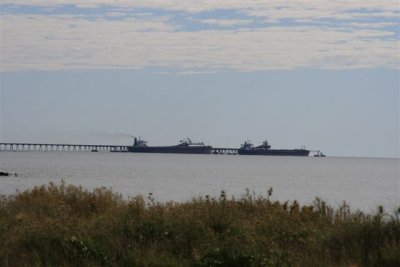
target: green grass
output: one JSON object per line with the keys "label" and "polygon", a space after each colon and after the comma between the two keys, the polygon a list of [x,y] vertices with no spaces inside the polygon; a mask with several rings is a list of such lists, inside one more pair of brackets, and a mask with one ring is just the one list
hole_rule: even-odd
{"label": "green grass", "polygon": [[386,213],[380,206],[375,214],[369,215],[357,211],[353,213],[346,204],[334,209],[318,198],[312,205],[302,206],[295,202],[280,202],[271,200],[272,188],[263,197],[246,192],[241,198],[228,198],[224,191],[216,198],[207,196],[180,203],[157,203],[151,195],[146,198],[139,196],[127,200],[108,189],[100,188],[90,191],[75,186],[62,184],[58,185],[51,184],[0,198],[0,266],[227,266],[231,267],[262,266],[400,266],[400,233],[399,210]]}

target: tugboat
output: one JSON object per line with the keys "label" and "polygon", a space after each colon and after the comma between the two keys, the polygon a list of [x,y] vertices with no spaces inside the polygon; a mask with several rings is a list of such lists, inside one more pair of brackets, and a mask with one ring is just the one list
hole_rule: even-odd
{"label": "tugboat", "polygon": [[133,146],[128,147],[128,152],[141,153],[172,153],[195,154],[211,154],[212,150],[212,147],[206,145],[202,142],[198,143],[193,143],[189,137],[180,141],[179,144],[172,146],[148,146],[146,141],[139,139],[135,137]]}
{"label": "tugboat", "polygon": [[314,155],[314,157],[325,157],[327,156],[320,151],[318,151],[317,154]]}
{"label": "tugboat", "polygon": [[271,149],[271,147],[268,143],[268,141],[264,141],[261,146],[254,147],[252,143],[248,140],[243,143],[238,151],[238,155],[257,155],[278,156],[309,156],[310,151],[305,149],[304,147],[300,149]]}

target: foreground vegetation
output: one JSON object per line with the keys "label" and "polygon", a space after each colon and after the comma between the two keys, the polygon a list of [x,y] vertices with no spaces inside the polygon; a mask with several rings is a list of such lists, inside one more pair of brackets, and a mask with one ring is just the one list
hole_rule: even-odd
{"label": "foreground vegetation", "polygon": [[101,188],[90,191],[63,183],[57,186],[52,184],[0,198],[0,266],[233,266],[400,266],[400,233],[399,210],[386,214],[382,207],[373,215],[367,215],[360,212],[352,212],[345,203],[335,210],[319,199],[315,200],[313,205],[301,206],[296,202],[279,202],[271,200],[272,188],[263,196],[256,196],[248,192],[238,199],[228,198],[223,191],[217,199],[207,196],[182,203],[157,203],[150,194],[147,198],[140,196],[127,200],[108,189]]}

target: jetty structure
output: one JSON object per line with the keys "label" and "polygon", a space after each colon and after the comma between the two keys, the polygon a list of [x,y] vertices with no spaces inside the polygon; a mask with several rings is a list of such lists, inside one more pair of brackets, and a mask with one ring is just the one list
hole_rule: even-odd
{"label": "jetty structure", "polygon": [[38,152],[92,152],[96,151],[101,152],[111,152],[109,151],[128,152],[128,146],[124,145],[103,145],[81,144],[62,144],[40,143],[0,143],[0,151],[23,152],[31,152],[29,151]]}
{"label": "jetty structure", "polygon": [[300,149],[272,149],[266,140],[262,145],[256,147],[249,141],[244,142],[240,148],[214,147],[206,145],[202,142],[196,143],[192,142],[190,138],[182,139],[177,145],[169,146],[148,146],[146,141],[142,140],[139,138],[135,138],[133,145],[119,145],[87,144],[34,143],[4,142],[0,142],[0,152],[4,151],[15,152],[121,152],[126,153],[130,152],[135,153],[172,153],[195,154],[235,155],[253,155],[276,156],[309,156],[310,153],[313,153],[315,157],[326,157],[320,150],[307,150],[303,147]]}
{"label": "jetty structure", "polygon": [[[13,152],[128,152],[133,146],[121,145],[109,145],[75,144],[66,144],[44,143],[28,143],[8,142],[0,143],[0,152],[4,151]],[[211,147],[211,154],[223,154],[232,155],[237,154],[238,148],[223,148]]]}

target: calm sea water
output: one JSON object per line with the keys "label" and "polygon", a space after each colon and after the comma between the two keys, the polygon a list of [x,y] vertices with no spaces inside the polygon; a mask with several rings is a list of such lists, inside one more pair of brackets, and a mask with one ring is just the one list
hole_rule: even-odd
{"label": "calm sea water", "polygon": [[336,207],[345,200],[352,208],[370,212],[374,211],[378,205],[383,205],[387,209],[393,209],[400,204],[400,159],[348,158],[279,157],[216,155],[145,154],[117,153],[35,152],[0,152],[0,169],[7,172],[18,173],[18,177],[0,177],[0,194],[11,194],[18,190],[22,190],[51,182],[60,183],[62,178],[67,182],[90,189],[102,186],[109,187],[125,196],[153,193],[158,201],[183,201],[191,198],[208,194],[218,196],[222,189],[229,195],[241,196],[248,189],[258,194],[265,194],[269,187],[273,188],[273,200],[297,200],[303,204],[311,203],[317,196]]}

